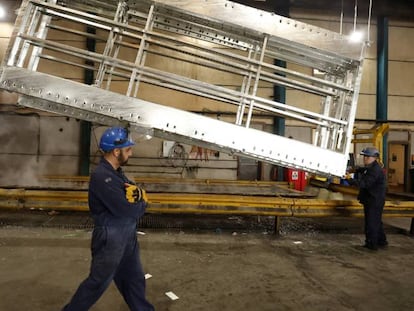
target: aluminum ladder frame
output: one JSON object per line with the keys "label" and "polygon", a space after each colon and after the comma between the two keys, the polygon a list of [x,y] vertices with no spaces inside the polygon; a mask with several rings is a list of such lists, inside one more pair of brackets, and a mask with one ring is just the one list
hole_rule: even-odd
{"label": "aluminum ladder frame", "polygon": [[[202,146],[237,155],[254,158],[279,165],[299,168],[320,174],[342,176],[346,170],[362,74],[365,43],[350,43],[345,36],[291,19],[223,0],[206,1],[164,0],[118,1],[75,0],[71,1],[51,0],[24,0],[19,12],[13,34],[1,68],[0,88],[20,94],[19,101],[21,105],[107,125],[123,124],[140,133]],[[142,84],[185,93],[229,105],[235,114],[234,124],[139,99]],[[315,129],[313,145],[251,128],[252,119],[261,115],[271,115],[294,119]],[[320,104],[312,110],[300,108],[300,103],[281,103],[259,96],[259,87],[269,87],[275,84],[294,90],[305,96],[320,96]],[[237,89],[170,70],[169,61],[194,66],[233,76],[241,85]],[[66,78],[63,74],[49,74],[42,64],[55,64],[95,71],[95,83],[92,87]],[[89,51],[69,41],[58,42],[57,33],[69,34],[83,39],[91,38],[105,46],[98,51]],[[306,70],[287,69],[274,64],[276,58]],[[113,85],[120,82],[127,84],[125,94],[117,93]],[[96,34],[91,34],[79,29],[79,25],[96,28]],[[313,75],[315,70],[323,73],[322,79]],[[136,57],[125,57],[125,50]]]}

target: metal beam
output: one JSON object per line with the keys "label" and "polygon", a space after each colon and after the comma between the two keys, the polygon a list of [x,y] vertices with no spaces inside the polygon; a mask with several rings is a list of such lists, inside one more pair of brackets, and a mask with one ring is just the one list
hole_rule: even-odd
{"label": "metal beam", "polygon": [[[149,205],[147,209],[147,213],[192,214],[247,215],[281,216],[290,217],[325,217],[338,216],[363,217],[363,206],[356,200],[323,200],[253,196],[200,194],[154,193],[148,193]],[[87,191],[50,191],[15,189],[0,189],[0,209],[37,209],[63,211],[88,211]],[[414,202],[400,201],[386,201],[383,214],[384,217],[414,217]]]}

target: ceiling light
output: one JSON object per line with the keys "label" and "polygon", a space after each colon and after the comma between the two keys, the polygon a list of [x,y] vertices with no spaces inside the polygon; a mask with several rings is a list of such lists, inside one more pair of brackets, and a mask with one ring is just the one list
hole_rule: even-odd
{"label": "ceiling light", "polygon": [[363,37],[363,33],[360,31],[353,31],[349,36],[349,41],[352,42],[356,42],[354,43],[361,42],[362,42]]}
{"label": "ceiling light", "polygon": [[2,19],[6,16],[6,12],[4,8],[1,6],[0,7],[0,19]]}

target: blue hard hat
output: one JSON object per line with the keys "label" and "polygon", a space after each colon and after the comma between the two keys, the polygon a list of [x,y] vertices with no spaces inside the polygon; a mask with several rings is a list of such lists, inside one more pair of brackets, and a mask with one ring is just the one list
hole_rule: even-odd
{"label": "blue hard hat", "polygon": [[129,138],[128,131],[127,129],[120,127],[112,127],[105,130],[105,131],[101,137],[99,147],[105,152],[111,151],[112,150],[116,148],[122,148],[134,145],[136,144]]}
{"label": "blue hard hat", "polygon": [[372,157],[379,157],[380,154],[377,148],[373,147],[366,147],[368,148],[364,148],[360,153],[362,155]]}

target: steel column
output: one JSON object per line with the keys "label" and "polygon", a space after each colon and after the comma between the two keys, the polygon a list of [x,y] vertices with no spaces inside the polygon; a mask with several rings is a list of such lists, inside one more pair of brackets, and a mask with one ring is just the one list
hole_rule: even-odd
{"label": "steel column", "polygon": [[[382,16],[378,17],[377,30],[377,85],[376,89],[377,93],[376,102],[376,122],[378,123],[387,122],[388,116],[388,33],[388,17]],[[387,135],[384,135],[383,142],[383,150],[380,151],[383,155],[383,159],[387,159],[388,148],[387,143]],[[385,166],[387,164],[385,160],[384,162]]]}

